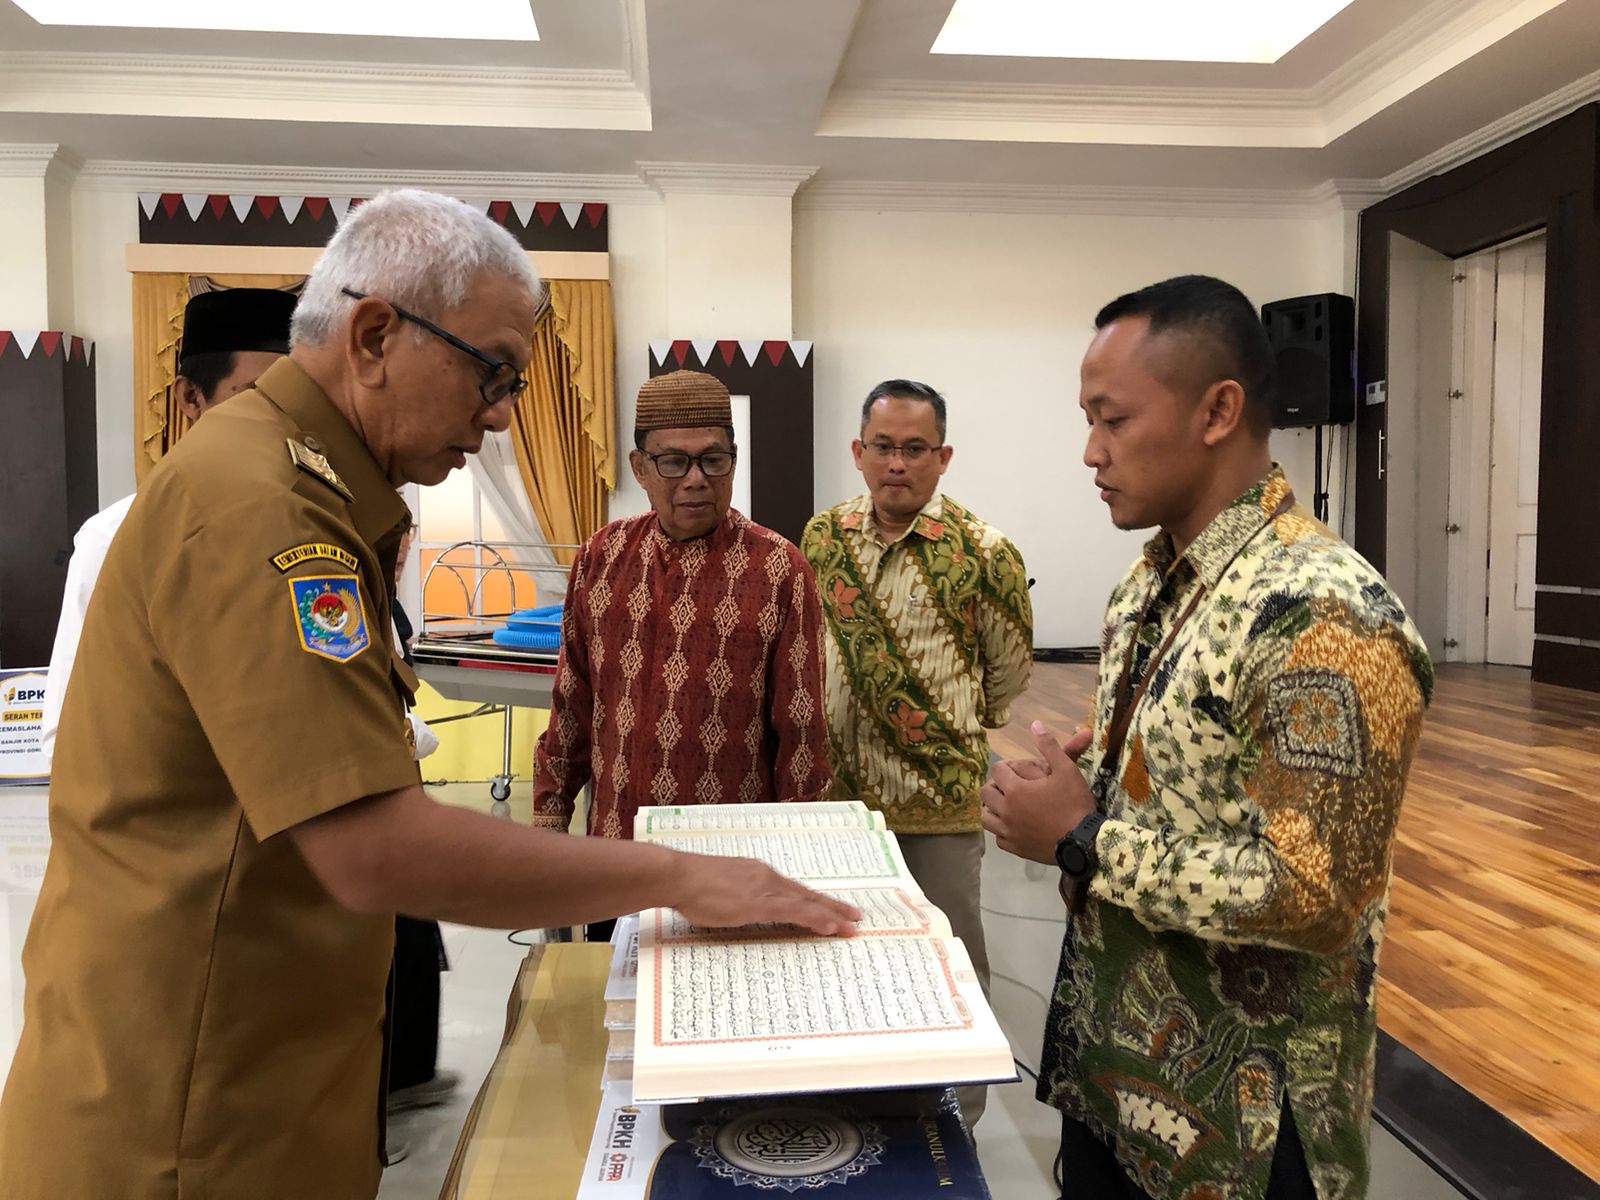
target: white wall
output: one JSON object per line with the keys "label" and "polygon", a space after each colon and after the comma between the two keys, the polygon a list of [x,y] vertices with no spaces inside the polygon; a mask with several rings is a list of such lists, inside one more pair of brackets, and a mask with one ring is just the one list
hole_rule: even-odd
{"label": "white wall", "polygon": [[[861,489],[848,455],[862,396],[877,380],[897,374],[923,378],[951,398],[951,442],[958,447],[947,480],[949,491],[1016,539],[1035,577],[1040,646],[1088,645],[1094,641],[1107,592],[1143,539],[1113,530],[1081,464],[1083,425],[1077,406],[1077,367],[1099,305],[1121,292],[1186,270],[1215,273],[1236,283],[1258,302],[1307,292],[1348,289],[1346,219],[1181,219],[801,210],[793,225],[793,328],[749,330],[770,337],[794,336],[815,340],[817,399],[816,501],[820,507]],[[72,194],[73,329],[96,340],[101,500],[107,503],[133,490],[131,292],[123,248],[138,237],[137,193],[81,179]],[[612,274],[617,320],[618,490],[610,502],[613,517],[644,511],[646,500],[627,469],[635,395],[648,374],[648,341],[686,334],[671,323],[668,205],[649,201],[611,205],[610,216]],[[1273,449],[1308,504],[1312,490],[1310,433],[1279,433]],[[734,277],[726,286],[745,294],[761,291],[763,280]],[[707,272],[700,290],[715,289],[717,273]]]}
{"label": "white wall", "polygon": [[41,155],[36,173],[0,176],[0,284],[0,329],[52,330],[78,334],[74,321],[72,204],[73,170],[59,159]]}
{"label": "white wall", "polygon": [[47,258],[48,308],[49,328],[75,334],[75,282],[73,276],[72,181],[71,172],[53,163],[43,180],[45,216],[44,250]]}
{"label": "white wall", "polygon": [[[79,328],[97,339],[97,372],[102,504],[133,491],[132,408],[131,282],[124,264],[124,245],[138,240],[137,192],[80,187],[74,197],[75,271]],[[648,343],[665,336],[700,336],[699,325],[686,330],[671,319],[666,204],[657,202],[611,204],[608,211],[610,264],[617,343],[617,491],[610,500],[610,516],[621,517],[645,511],[649,502],[632,477],[627,461],[637,392],[648,377]],[[758,197],[764,208],[758,221],[748,221],[737,262],[772,261],[774,245],[780,245],[787,260],[787,229],[775,244],[773,225],[787,226],[787,217],[769,212],[771,197]],[[789,337],[787,305],[772,297],[763,315],[745,324],[709,325],[715,336]],[[688,314],[699,304],[715,310],[714,274],[685,265],[683,274],[695,276],[695,283],[677,293],[676,307]],[[674,244],[681,255],[694,238],[686,236]],[[754,283],[771,296],[777,289]]]}
{"label": "white wall", "polygon": [[45,185],[43,178],[0,177],[0,329],[52,329],[48,303],[50,289],[45,248],[47,236],[44,205]]}
{"label": "white wall", "polygon": [[647,496],[632,477],[628,462],[638,390],[649,376],[648,341],[668,336],[690,336],[669,333],[667,276],[666,215],[663,205],[613,205],[609,211],[609,247],[617,341],[617,438],[617,490],[610,499],[609,514],[613,519],[644,512],[649,506]]}
{"label": "white wall", "polygon": [[[796,333],[816,342],[817,430],[817,503],[824,506],[862,489],[848,453],[865,393],[882,378],[909,375],[939,388],[950,402],[949,441],[956,447],[945,490],[1013,537],[1035,578],[1036,645],[1079,646],[1096,643],[1107,594],[1147,536],[1114,530],[1081,462],[1085,427],[1078,405],[1078,363],[1091,338],[1094,312],[1115,295],[1176,274],[1200,271],[1229,279],[1257,302],[1341,287],[1344,246],[1320,219],[1178,219],[801,210],[795,221]],[[1275,437],[1274,447],[1307,503],[1311,493],[1310,434]]]}
{"label": "white wall", "polygon": [[97,437],[99,445],[99,497],[102,508],[135,490],[132,389],[132,285],[125,261],[125,245],[138,241],[138,200],[136,192],[100,190],[80,183],[72,195],[74,330],[95,342]]}
{"label": "white wall", "polygon": [[667,329],[656,335],[677,338],[787,338],[792,323],[791,250],[791,198],[781,195],[712,195],[668,193],[666,200]]}

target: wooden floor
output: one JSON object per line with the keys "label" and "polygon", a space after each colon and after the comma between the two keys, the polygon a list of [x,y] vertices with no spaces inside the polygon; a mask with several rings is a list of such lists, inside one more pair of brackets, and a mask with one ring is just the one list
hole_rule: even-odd
{"label": "wooden floor", "polygon": [[[1526,670],[1441,666],[1436,693],[1406,794],[1396,849],[1388,935],[1380,963],[1380,1024],[1389,1034],[1595,1179],[1600,1180],[1600,695],[1530,683]],[[1003,756],[1033,755],[1028,725],[1037,718],[1063,732],[1086,720],[1094,675],[1092,666],[1036,664],[1032,690],[1014,707],[1012,724],[990,736],[994,750]]]}

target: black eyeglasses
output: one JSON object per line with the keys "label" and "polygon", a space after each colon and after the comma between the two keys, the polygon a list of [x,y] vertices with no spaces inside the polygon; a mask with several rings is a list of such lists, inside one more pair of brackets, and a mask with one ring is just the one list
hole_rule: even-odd
{"label": "black eyeglasses", "polygon": [[657,472],[662,478],[673,479],[685,477],[693,465],[698,465],[705,476],[715,478],[727,476],[733,469],[736,458],[736,450],[711,450],[695,455],[672,451],[653,454],[646,452],[645,456],[654,464]]}
{"label": "black eyeglasses", "polygon": [[865,443],[865,447],[873,451],[880,460],[889,460],[897,451],[901,456],[903,461],[908,464],[916,463],[930,453],[942,449],[944,445],[931,446],[925,443],[917,442],[901,445],[886,442],[875,441]]}
{"label": "black eyeglasses", "polygon": [[[478,386],[485,407],[516,399],[526,388],[527,382],[514,364],[493,357],[434,323],[390,301],[385,301],[402,319],[412,322],[483,364],[488,372]],[[369,298],[368,294],[344,286],[340,291],[357,300]]]}

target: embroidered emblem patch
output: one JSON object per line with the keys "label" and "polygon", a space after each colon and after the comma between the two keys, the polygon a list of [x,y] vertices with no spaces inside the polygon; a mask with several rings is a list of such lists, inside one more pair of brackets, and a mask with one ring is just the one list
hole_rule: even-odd
{"label": "embroidered emblem patch", "polygon": [[343,547],[326,543],[306,543],[287,549],[271,558],[271,563],[283,574],[301,562],[319,559],[334,561],[353,571],[358,570],[358,559]]}
{"label": "embroidered emblem patch", "polygon": [[360,599],[358,578],[352,574],[295,578],[288,581],[294,604],[297,629],[303,647],[306,651],[337,661],[348,661],[365,649],[370,641],[368,625]]}

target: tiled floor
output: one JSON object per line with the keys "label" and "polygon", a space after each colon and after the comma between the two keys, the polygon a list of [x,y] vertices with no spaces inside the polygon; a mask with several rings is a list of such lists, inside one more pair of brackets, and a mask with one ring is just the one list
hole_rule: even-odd
{"label": "tiled floor", "polygon": [[400,1114],[390,1121],[390,1147],[405,1146],[405,1158],[385,1171],[380,1200],[436,1200],[459,1134],[478,1087],[492,1063],[504,1031],[507,1001],[517,970],[528,950],[509,941],[503,932],[446,925],[443,930],[451,969],[443,977],[439,1067],[461,1073],[463,1083],[450,1103],[439,1107]]}
{"label": "tiled floor", "polygon": [[[440,1066],[463,1074],[463,1086],[450,1104],[397,1117],[391,1137],[407,1146],[407,1157],[385,1174],[380,1200],[435,1200],[466,1112],[501,1040],[507,996],[525,948],[510,943],[503,932],[447,926],[444,934],[453,969],[444,976]],[[1035,1068],[1048,991],[1053,980],[1061,930],[1059,901],[1047,873],[990,848],[984,864],[985,921],[994,973],[993,1004],[1021,1062]],[[0,928],[0,1075],[8,1066],[20,1023],[21,975],[18,958],[47,843],[43,789],[0,788],[0,902],[5,906]],[[1059,1125],[1054,1112],[1033,1100],[1031,1080],[993,1090],[988,1110],[977,1131],[981,1160],[996,1200],[1045,1200],[1056,1195],[1050,1180]],[[1457,1193],[1383,1131],[1375,1127],[1373,1200],[1455,1200]],[[455,784],[446,798],[475,806],[488,801],[484,786]]]}

